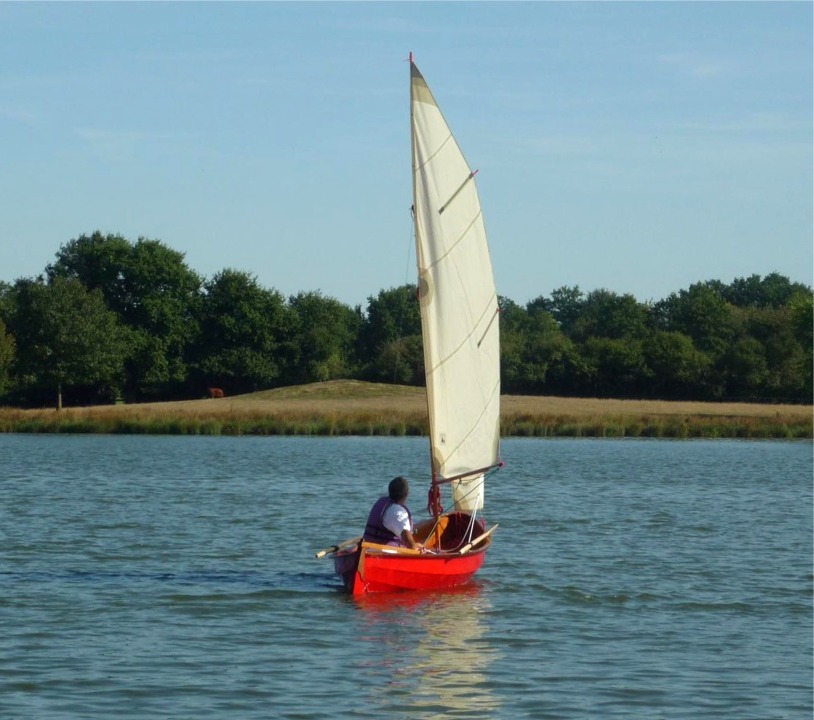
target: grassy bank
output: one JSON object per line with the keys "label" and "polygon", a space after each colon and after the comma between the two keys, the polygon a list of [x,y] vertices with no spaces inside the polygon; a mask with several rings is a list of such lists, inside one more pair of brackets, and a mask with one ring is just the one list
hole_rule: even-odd
{"label": "grassy bank", "polygon": [[[395,436],[427,434],[427,413],[424,389],[347,381],[336,381],[273,390],[233,397],[175,402],[72,408],[57,411],[0,408],[0,432],[210,435],[386,435]],[[781,438],[786,439],[812,438],[812,406],[609,400],[545,397],[503,396],[501,426],[503,437]]]}

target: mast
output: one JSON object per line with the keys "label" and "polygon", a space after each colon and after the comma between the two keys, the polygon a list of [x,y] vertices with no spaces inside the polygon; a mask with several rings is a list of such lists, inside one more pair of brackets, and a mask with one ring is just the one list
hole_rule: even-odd
{"label": "mast", "polygon": [[[416,157],[416,135],[414,107],[416,101],[415,92],[415,78],[423,79],[414,62],[412,50],[409,54],[410,74],[410,103],[412,190],[413,194],[413,214],[416,250],[417,269],[419,274],[418,281],[418,292],[420,297],[420,279],[421,263],[420,256],[422,245],[419,224],[417,220],[418,204]],[[428,497],[428,509],[437,521],[442,511],[440,487],[437,482],[437,469],[433,459],[433,433],[434,419],[429,396],[428,380],[426,376],[427,360],[426,346],[424,350],[425,362],[425,398],[427,405],[427,413],[429,428],[429,457],[431,477],[431,484]],[[426,338],[425,319],[423,311],[421,314],[422,336]],[[437,541],[440,547],[440,537]]]}

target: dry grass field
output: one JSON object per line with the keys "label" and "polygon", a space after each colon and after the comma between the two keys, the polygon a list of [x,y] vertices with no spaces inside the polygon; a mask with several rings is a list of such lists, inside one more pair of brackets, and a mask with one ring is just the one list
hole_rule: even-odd
{"label": "dry grass field", "polygon": [[[224,398],[64,409],[59,414],[52,410],[0,409],[0,431],[220,434],[426,435],[427,413],[424,389],[353,381],[331,381]],[[812,438],[812,406],[566,398],[552,397],[506,396],[502,398],[502,432],[504,436],[757,437]]]}

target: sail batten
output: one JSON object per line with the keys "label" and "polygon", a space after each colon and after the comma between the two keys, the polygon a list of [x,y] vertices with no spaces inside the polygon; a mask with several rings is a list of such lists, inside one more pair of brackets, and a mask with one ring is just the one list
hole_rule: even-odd
{"label": "sail batten", "polygon": [[469,174],[465,180],[441,208],[438,210],[439,214],[443,213],[445,209],[450,205],[457,196],[464,188],[468,182],[474,178],[474,171],[469,173]]}
{"label": "sail batten", "polygon": [[498,298],[493,277],[485,227],[473,171],[465,159],[423,76],[411,61],[411,116],[415,229],[429,418],[433,477],[465,477],[452,485],[456,509],[471,511],[484,507],[484,474],[477,469],[495,466],[499,458],[500,355],[499,347]]}
{"label": "sail batten", "polygon": [[[432,368],[427,368],[426,372],[433,373],[437,368],[441,366],[450,358],[459,352],[468,348],[467,342],[470,338],[469,336],[462,340],[461,344],[456,348],[445,358],[440,358],[437,365]],[[488,333],[492,323],[491,321],[486,329],[482,334],[475,346],[480,347],[483,341],[486,337]],[[477,331],[480,324],[480,319],[472,328],[473,336]],[[481,317],[481,321],[487,314],[491,307],[486,307]],[[496,316],[498,312],[496,309],[491,317],[492,322]],[[496,295],[495,300],[496,303]]]}
{"label": "sail batten", "polygon": [[499,315],[499,306],[494,312],[491,317],[488,325],[481,338],[477,344],[478,348],[486,338],[488,333],[492,326],[492,325]]}

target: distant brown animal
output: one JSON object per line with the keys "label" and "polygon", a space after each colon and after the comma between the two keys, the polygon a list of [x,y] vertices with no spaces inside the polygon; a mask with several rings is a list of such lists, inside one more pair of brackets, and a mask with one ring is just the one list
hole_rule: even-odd
{"label": "distant brown animal", "polygon": [[219,388],[208,388],[208,392],[209,398],[221,398],[225,397],[223,389]]}

